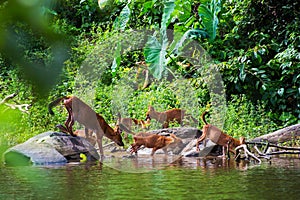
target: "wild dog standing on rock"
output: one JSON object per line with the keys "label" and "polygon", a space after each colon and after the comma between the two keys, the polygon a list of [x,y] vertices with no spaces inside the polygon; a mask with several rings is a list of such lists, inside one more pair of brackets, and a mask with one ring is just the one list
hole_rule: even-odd
{"label": "wild dog standing on rock", "polygon": [[122,118],[120,113],[118,113],[118,117],[117,124],[121,126],[121,130],[123,130],[122,128],[126,127],[127,128],[123,131],[130,133],[134,133],[130,130],[132,130],[132,126],[138,126],[142,128],[143,129],[147,129],[150,123],[150,119],[145,120],[147,121],[141,120],[140,120],[133,118]]}
{"label": "wild dog standing on rock", "polygon": [[[152,118],[163,124],[163,128],[167,128],[169,127],[169,123],[174,121],[180,124],[181,125],[183,125],[183,118],[188,115],[186,113],[185,115],[185,110],[175,108],[164,112],[158,112],[151,106],[149,106],[146,115],[146,120],[152,119]],[[196,119],[195,119],[190,115],[189,115],[194,122],[198,123]]]}
{"label": "wild dog standing on rock", "polygon": [[177,137],[173,134],[170,134],[170,136],[164,136],[156,134],[152,134],[144,137],[142,136],[134,136],[134,142],[131,146],[131,153],[133,153],[133,152],[137,153],[138,149],[143,145],[148,148],[152,148],[152,151],[151,156],[153,156],[156,150],[161,149],[163,150],[166,155],[167,153],[167,148],[169,147],[173,148],[178,145],[182,145],[183,144],[181,139]]}
{"label": "wild dog standing on rock", "polygon": [[204,139],[204,145],[205,147],[206,143],[205,139],[209,138],[210,140],[218,145],[224,146],[223,147],[223,157],[225,157],[225,148],[227,148],[227,154],[230,158],[229,151],[237,155],[235,149],[236,147],[240,145],[245,144],[245,139],[244,137],[240,137],[240,140],[235,139],[232,137],[226,134],[219,129],[217,127],[207,123],[205,119],[205,115],[209,112],[207,112],[206,111],[202,113],[201,117],[202,121],[206,124],[203,127],[203,132],[201,137],[197,139],[197,151],[200,151],[199,146],[199,145]]}
{"label": "wild dog standing on rock", "polygon": [[75,122],[76,121],[81,124],[85,126],[85,132],[86,138],[89,138],[88,131],[89,129],[95,132],[101,156],[103,156],[102,138],[105,136],[113,141],[120,146],[124,146],[121,135],[118,126],[115,130],[110,127],[101,115],[97,114],[94,110],[78,98],[74,96],[69,96],[67,97],[63,97],[56,100],[52,102],[48,105],[48,109],[50,114],[54,115],[52,108],[62,102],[68,112],[68,117],[65,123],[66,128],[61,124],[56,127],[60,128],[63,132],[67,132],[74,136],[76,135],[73,132],[72,128]]}

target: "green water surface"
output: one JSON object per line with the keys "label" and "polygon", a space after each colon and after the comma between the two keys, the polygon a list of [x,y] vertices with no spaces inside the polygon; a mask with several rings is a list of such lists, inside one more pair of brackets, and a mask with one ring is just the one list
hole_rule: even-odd
{"label": "green water surface", "polygon": [[[109,164],[95,164],[91,165],[81,164],[70,164],[63,166],[37,166],[13,167],[1,166],[0,171],[0,199],[256,199],[299,199],[300,195],[300,169],[299,158],[271,160],[273,162],[264,162],[260,165],[256,165],[252,163],[240,163],[238,164],[233,161],[216,161],[191,158],[191,159],[186,158],[174,164],[169,164],[161,168],[154,168],[144,171],[134,170],[134,167],[127,171],[114,168]],[[136,160],[130,160],[127,162],[136,162]]]}

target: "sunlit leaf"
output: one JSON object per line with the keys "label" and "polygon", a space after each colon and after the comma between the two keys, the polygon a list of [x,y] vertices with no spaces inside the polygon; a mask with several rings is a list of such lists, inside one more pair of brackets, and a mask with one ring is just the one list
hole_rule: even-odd
{"label": "sunlit leaf", "polygon": [[167,30],[167,25],[169,24],[170,18],[171,15],[174,10],[175,6],[174,0],[169,0],[165,2],[164,1],[164,6],[161,24],[160,32],[159,33],[160,39],[159,41],[156,37],[156,33],[148,39],[144,52],[146,63],[150,64],[149,65],[149,70],[155,78],[160,79],[162,78],[164,73],[166,69],[166,65],[167,61],[166,57],[167,53],[166,50],[168,45]]}
{"label": "sunlit leaf", "polygon": [[241,67],[240,68],[239,78],[243,81],[245,80],[247,74],[246,74],[244,69],[244,65]]}
{"label": "sunlit leaf", "polygon": [[202,20],[202,22],[206,29],[210,37],[210,41],[213,41],[216,37],[217,28],[219,21],[217,16],[220,11],[221,8],[220,1],[216,0],[211,0],[210,4],[206,3],[207,4],[201,4],[198,9],[198,13]]}
{"label": "sunlit leaf", "polygon": [[279,96],[283,96],[284,92],[284,88],[280,88],[277,92]]}
{"label": "sunlit leaf", "polygon": [[176,57],[179,53],[179,49],[183,47],[184,46],[184,42],[188,39],[190,39],[205,38],[209,37],[206,31],[199,29],[193,29],[186,31],[184,34],[176,44],[175,48],[173,49],[172,54],[174,54]]}
{"label": "sunlit leaf", "polygon": [[167,0],[164,4],[164,8],[162,17],[161,26],[161,31],[166,31],[166,28],[170,22],[170,17],[174,10],[175,6],[174,0]]}
{"label": "sunlit leaf", "polygon": [[158,79],[161,79],[166,68],[166,50],[163,45],[159,42],[155,36],[151,36],[146,44],[146,46],[144,50],[145,57],[146,59],[146,63],[149,63],[149,69],[153,76]]}
{"label": "sunlit leaf", "polygon": [[109,0],[98,0],[98,4],[101,10],[102,9],[109,3]]}
{"label": "sunlit leaf", "polygon": [[128,3],[122,10],[120,14],[116,19],[117,20],[115,20],[113,25],[114,29],[124,31],[128,22],[130,18],[130,10],[128,6]]}
{"label": "sunlit leaf", "polygon": [[116,48],[113,62],[111,69],[112,71],[112,76],[115,77],[117,72],[117,68],[118,68],[121,62],[121,45],[122,44],[118,43]]}

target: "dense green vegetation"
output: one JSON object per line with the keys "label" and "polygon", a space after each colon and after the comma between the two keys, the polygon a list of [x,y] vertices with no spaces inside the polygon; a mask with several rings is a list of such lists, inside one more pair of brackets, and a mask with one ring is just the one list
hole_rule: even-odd
{"label": "dense green vegetation", "polygon": [[[1,132],[0,143],[3,148],[21,142],[38,133],[53,129],[55,125],[65,120],[66,112],[57,107],[55,117],[48,115],[47,104],[59,96],[75,94],[81,96],[112,124],[116,121],[116,112],[120,111],[128,117],[144,118],[149,104],[154,105],[158,111],[176,107],[184,108],[198,118],[201,112],[208,108],[217,111],[212,100],[212,92],[215,88],[209,88],[208,82],[215,80],[192,60],[196,58],[183,56],[178,53],[196,43],[206,51],[203,65],[214,63],[215,71],[221,74],[225,89],[227,109],[223,130],[234,136],[244,135],[249,138],[268,133],[284,126],[300,123],[300,52],[300,19],[299,2],[291,0],[285,1],[276,1],[233,0],[229,1],[213,0],[187,1],[174,0],[160,1],[146,0],[130,1],[114,0],[100,1],[100,8],[95,0],[85,0],[47,1],[40,3],[11,0],[2,2],[0,8],[0,68],[0,100],[13,93],[17,93],[16,97],[6,102],[13,104],[30,104],[29,113],[21,113],[4,105],[0,106]],[[143,88],[144,79],[135,87],[133,81],[144,74],[145,67],[135,64],[146,60],[150,74],[150,85]],[[147,30],[151,38],[132,30]],[[86,75],[82,67],[87,65],[90,72]],[[138,48],[127,48],[129,43]],[[96,91],[84,91],[90,87]]]}

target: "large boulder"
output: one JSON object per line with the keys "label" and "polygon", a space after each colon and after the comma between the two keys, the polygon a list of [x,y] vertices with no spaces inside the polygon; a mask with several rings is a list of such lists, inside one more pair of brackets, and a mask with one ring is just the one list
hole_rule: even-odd
{"label": "large boulder", "polygon": [[68,134],[56,132],[49,131],[38,135],[31,138],[23,143],[10,148],[5,152],[3,156],[5,164],[10,165],[41,165],[64,164],[72,161],[79,162],[83,153],[88,161],[92,161],[99,160],[99,155],[93,145],[90,144],[85,138],[79,137],[74,137]]}

